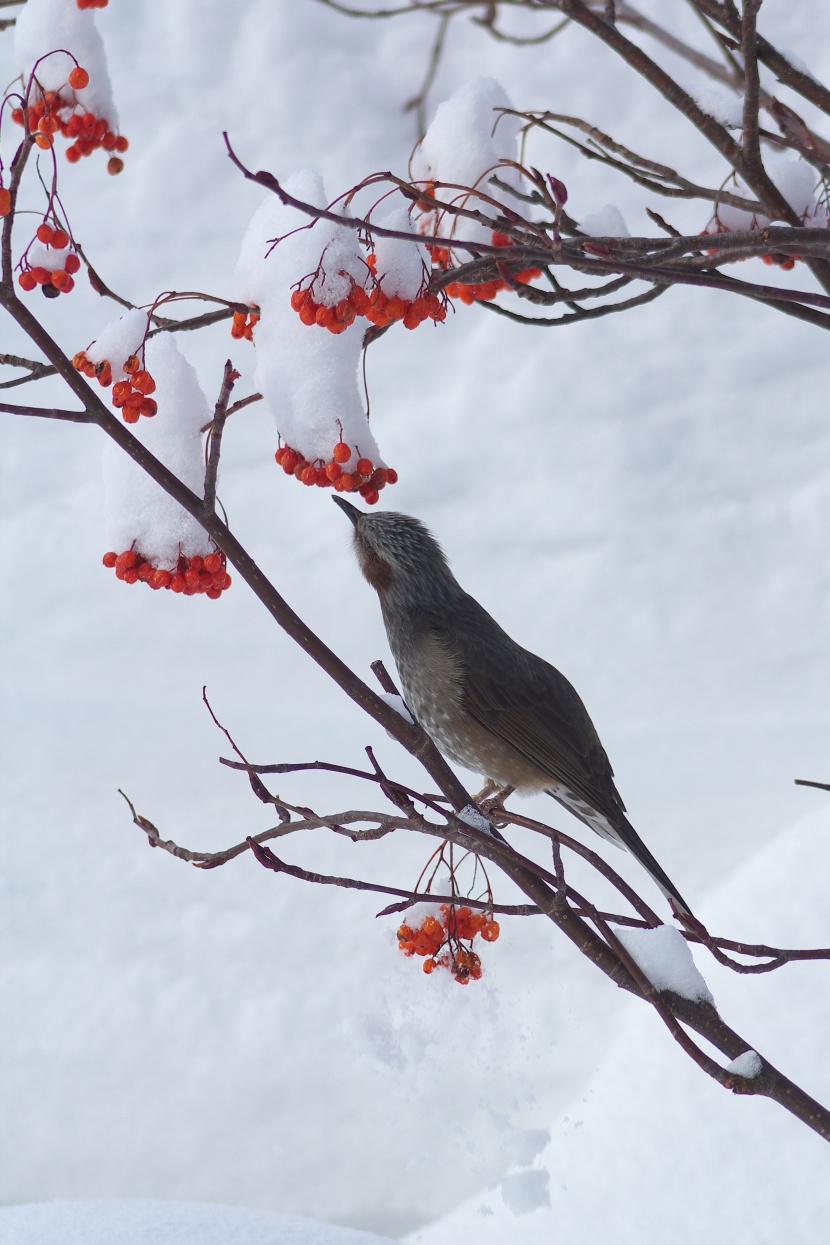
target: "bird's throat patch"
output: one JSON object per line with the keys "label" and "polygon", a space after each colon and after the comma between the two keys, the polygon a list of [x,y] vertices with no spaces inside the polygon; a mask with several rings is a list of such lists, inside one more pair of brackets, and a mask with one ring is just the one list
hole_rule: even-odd
{"label": "bird's throat patch", "polygon": [[385,591],[390,587],[392,578],[392,570],[390,564],[373,549],[357,541],[356,548],[359,563],[363,574],[366,579],[378,592]]}

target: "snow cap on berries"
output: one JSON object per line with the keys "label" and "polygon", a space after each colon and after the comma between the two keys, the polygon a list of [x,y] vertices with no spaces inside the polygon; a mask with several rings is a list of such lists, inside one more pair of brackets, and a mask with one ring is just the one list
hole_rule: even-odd
{"label": "snow cap on berries", "polygon": [[[255,328],[256,362],[255,382],[273,416],[282,439],[309,462],[328,462],[341,439],[354,450],[351,459],[369,458],[376,467],[384,464],[364,411],[359,375],[364,326],[357,320],[336,335],[319,328],[305,326],[291,305],[291,289],[314,282],[322,297],[333,297],[334,285],[342,279],[345,288],[368,281],[368,272],[356,232],[321,219],[309,229],[295,211],[285,206],[271,194],[255,213],[244,239],[237,268],[238,294],[242,301],[260,306],[261,318]],[[283,183],[291,196],[324,208],[327,202],[321,177],[307,169]]]}
{"label": "snow cap on berries", "polygon": [[[422,142],[413,155],[412,166],[413,180],[423,184],[432,180],[485,190],[488,178],[496,171],[501,179],[511,185],[518,185],[518,173],[509,166],[498,169],[501,160],[518,160],[518,139],[521,123],[519,118],[494,111],[500,108],[511,109],[513,105],[501,85],[494,78],[479,76],[464,84],[439,106]],[[464,237],[486,237],[482,227],[467,221],[457,223],[453,216],[444,215],[438,230],[444,237],[462,229]],[[437,198],[448,201],[457,199],[459,191],[439,190]]]}
{"label": "snow cap on berries", "polygon": [[139,351],[144,341],[149,326],[149,317],[147,311],[137,308],[129,311],[109,323],[85,352],[88,359],[93,363],[100,363],[107,360],[112,364],[113,380],[123,379],[127,374],[123,368],[124,362]]}
{"label": "snow cap on berries", "polygon": [[35,242],[28,250],[27,257],[29,265],[33,268],[40,267],[44,268],[49,272],[54,272],[65,269],[66,260],[72,248],[68,247],[58,250],[45,246]]}
{"label": "snow cap on berries", "polygon": [[[92,11],[85,11],[69,0],[29,0],[16,17],[14,32],[15,63],[26,84],[36,64],[35,76],[44,91],[56,91],[73,104],[76,98],[83,109],[108,122],[111,129],[117,129],[118,119],[108,73],[104,46]],[[89,75],[89,85],[74,91],[67,86],[69,75],[75,67],[73,56]]]}
{"label": "snow cap on berries", "polygon": [[[430,267],[428,254],[423,244],[378,236],[375,240],[375,269],[381,289],[389,298],[397,296],[410,302],[415,299],[428,282]],[[416,232],[406,208],[399,208],[378,222],[383,228],[412,234]]]}
{"label": "snow cap on berries", "polygon": [[[119,551],[135,547],[158,568],[169,569],[176,567],[180,553],[188,558],[210,554],[214,547],[201,525],[193,518],[116,445],[107,438],[103,461],[107,547]],[[133,434],[190,489],[201,497],[204,477],[203,427],[211,420],[211,411],[194,369],[179,352],[174,337],[167,333],[151,338],[146,347],[146,364],[156,381],[157,416],[134,424]]]}

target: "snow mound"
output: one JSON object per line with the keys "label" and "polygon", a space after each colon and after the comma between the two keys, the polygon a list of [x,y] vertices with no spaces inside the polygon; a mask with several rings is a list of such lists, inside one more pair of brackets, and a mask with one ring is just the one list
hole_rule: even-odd
{"label": "snow mound", "polygon": [[297,1217],[227,1206],[176,1202],[114,1200],[110,1201],[61,1201],[0,1207],[0,1237],[5,1245],[151,1245],[245,1245],[384,1245],[386,1238]]}

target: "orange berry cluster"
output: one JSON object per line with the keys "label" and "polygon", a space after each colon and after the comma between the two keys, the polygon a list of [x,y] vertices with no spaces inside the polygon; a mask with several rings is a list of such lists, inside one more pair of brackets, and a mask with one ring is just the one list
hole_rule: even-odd
{"label": "orange berry cluster", "polygon": [[[472,949],[472,940],[478,933],[486,942],[493,942],[499,937],[500,927],[491,914],[466,907],[458,908],[454,905],[442,904],[440,918],[433,915],[426,916],[420,926],[401,925],[397,933],[399,948],[406,956],[418,955],[424,957],[423,971],[430,975],[436,968],[449,968],[457,982],[464,984],[482,977],[481,958]],[[469,947],[463,947],[462,942],[470,943]]]}
{"label": "orange berry cluster", "polygon": [[242,339],[253,340],[253,330],[260,318],[260,314],[253,312],[248,313],[238,312],[234,312],[231,331],[231,334],[234,339]]}
{"label": "orange berry cluster", "polygon": [[121,410],[124,421],[129,424],[136,423],[141,415],[152,418],[157,412],[157,403],[150,395],[155,391],[156,385],[152,375],[142,367],[138,355],[132,355],[123,363],[123,370],[128,374],[126,379],[113,383],[112,363],[106,359],[94,364],[83,350],[75,354],[72,361],[75,368],[91,378],[95,377],[104,388],[112,385],[112,405]]}
{"label": "orange berry cluster", "polygon": [[[439,295],[424,290],[412,301],[396,296],[388,297],[376,282],[370,292],[353,283],[349,295],[331,308],[314,302],[310,286],[292,293],[291,304],[304,324],[321,326],[336,334],[343,332],[359,316],[364,316],[377,327],[385,327],[395,321],[401,320],[406,328],[413,329],[429,318],[439,322],[446,318],[446,308]],[[366,261],[374,274],[375,256],[371,253]]]}
{"label": "orange berry cluster", "polygon": [[[28,292],[40,284],[46,297],[56,297],[61,293],[69,293],[74,287],[74,274],[80,270],[80,260],[77,254],[73,252],[67,255],[62,268],[53,271],[41,265],[31,266],[24,256],[25,266],[19,275],[18,282],[21,288]],[[36,235],[37,239],[48,248],[60,251],[68,248],[70,239],[66,231],[59,227],[54,227],[45,221],[37,228]]]}
{"label": "orange berry cluster", "polygon": [[211,599],[217,599],[232,583],[231,576],[227,573],[225,555],[217,550],[205,556],[197,555],[190,558],[180,555],[175,570],[157,568],[145,557],[131,548],[119,554],[111,551],[104,554],[102,560],[105,567],[115,569],[117,578],[127,583],[146,582],[153,590],[166,589],[186,595],[204,594]]}
{"label": "orange berry cluster", "polygon": [[[500,291],[510,288],[505,280],[498,278],[486,282],[469,284],[461,282],[454,282],[445,287],[448,297],[458,298],[468,306],[477,301],[491,301]],[[537,268],[530,268],[515,274],[514,281],[528,283],[541,275],[541,270]],[[507,235],[495,230],[492,236],[492,243],[496,246],[514,246],[513,240]],[[440,267],[446,267],[449,259],[449,252],[444,252],[443,248],[432,249],[433,258]],[[442,259],[436,260],[436,253],[440,253]]]}
{"label": "orange berry cluster", "polygon": [[275,460],[287,475],[292,475],[306,486],[332,487],[339,492],[359,492],[368,505],[377,504],[380,491],[388,484],[395,484],[399,477],[393,468],[376,467],[369,458],[359,457],[354,471],[344,471],[343,464],[348,463],[352,456],[352,448],[341,440],[334,448],[332,458],[328,463],[319,458],[312,464],[298,451],[285,444],[276,451]]}
{"label": "orange berry cluster", "polygon": [[[60,92],[46,91],[27,109],[29,130],[35,135],[35,142],[42,149],[52,148],[55,133],[60,132],[62,136],[72,141],[66,152],[67,159],[73,164],[99,148],[111,153],[125,153],[129,145],[127,138],[116,134],[105,118],[99,118],[89,111],[80,112]],[[73,90],[82,90],[89,82],[89,74],[81,66],[77,66],[70,72],[68,81]],[[122,172],[123,162],[119,155],[112,154],[107,167],[110,174]],[[24,125],[24,109],[17,106],[10,115],[17,124]]]}

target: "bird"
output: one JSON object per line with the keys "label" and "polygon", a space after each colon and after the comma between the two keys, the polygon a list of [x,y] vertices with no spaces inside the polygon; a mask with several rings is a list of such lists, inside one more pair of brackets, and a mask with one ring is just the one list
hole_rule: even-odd
{"label": "bird", "polygon": [[519,795],[546,792],[597,834],[630,852],[646,870],[680,916],[691,916],[690,908],[629,821],[607,755],[584,703],[566,676],[542,658],[520,646],[456,580],[440,543],[418,518],[395,512],[363,512],[339,494],[332,497],[352,522],[354,548],[362,574],[378,595],[388,639],[410,712],[445,755],[503,788],[514,788]]}

